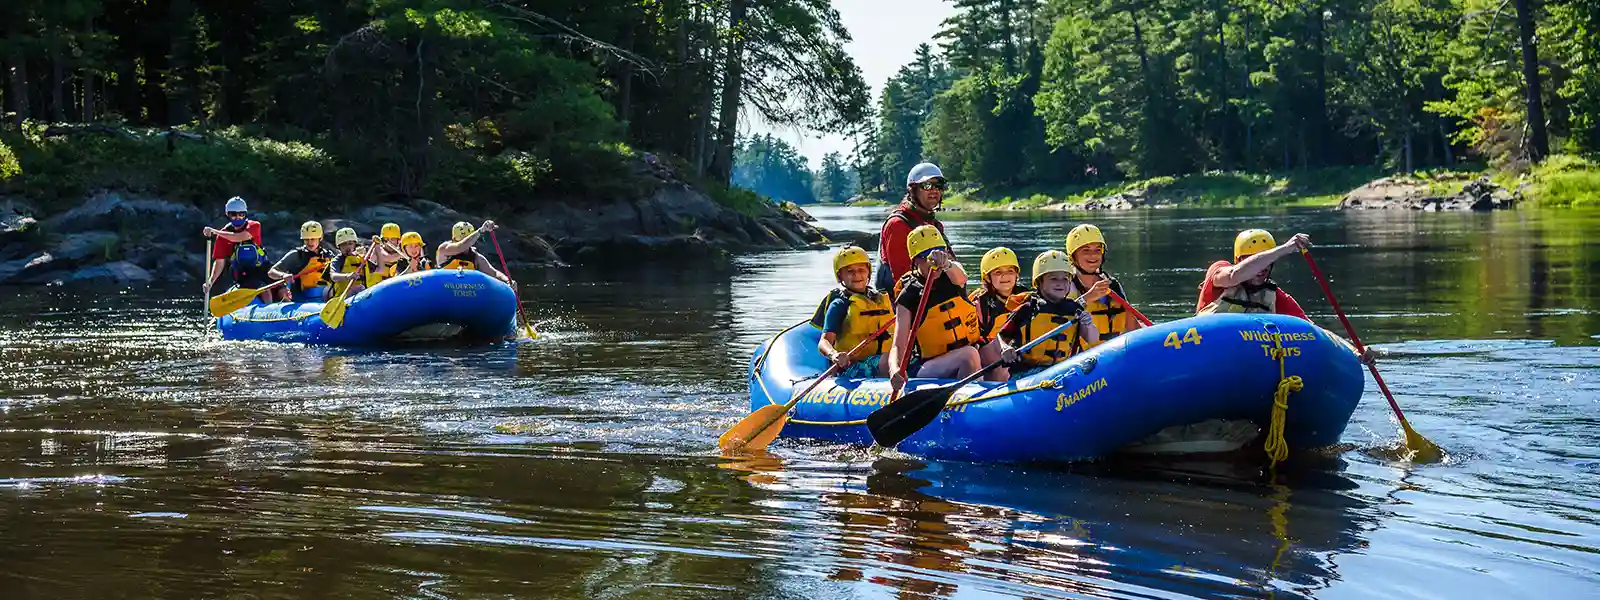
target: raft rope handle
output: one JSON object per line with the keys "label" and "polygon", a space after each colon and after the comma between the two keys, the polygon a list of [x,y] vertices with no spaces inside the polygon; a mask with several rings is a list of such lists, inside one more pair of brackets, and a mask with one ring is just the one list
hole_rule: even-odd
{"label": "raft rope handle", "polygon": [[[946,409],[969,404],[994,400],[1013,395],[1043,389],[1061,389],[1060,380],[1051,378],[1043,380],[1036,384],[1015,389],[996,394],[974,397],[947,403]],[[813,421],[797,419],[790,419],[788,422],[807,425],[832,426],[850,426],[863,425],[867,423],[865,419],[846,421]],[[767,398],[771,402],[771,394],[767,392]],[[762,389],[766,392],[763,384]]]}
{"label": "raft rope handle", "polygon": [[1301,376],[1286,376],[1286,355],[1276,326],[1269,323],[1265,327],[1275,346],[1275,358],[1279,367],[1279,380],[1274,394],[1272,411],[1264,448],[1273,466],[1287,458],[1289,450],[1284,434],[1289,395],[1304,389],[1304,381]]}

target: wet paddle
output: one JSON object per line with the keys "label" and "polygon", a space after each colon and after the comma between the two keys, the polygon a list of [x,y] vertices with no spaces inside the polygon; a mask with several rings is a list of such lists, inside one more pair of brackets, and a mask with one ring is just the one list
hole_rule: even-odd
{"label": "wet paddle", "polygon": [[[916,343],[915,337],[924,317],[932,285],[939,273],[939,267],[935,266],[930,269],[925,282],[918,308],[913,318],[909,332],[907,348],[901,353],[900,370],[909,380],[909,374],[905,373],[909,366],[912,345]],[[899,388],[891,391],[889,400],[890,404],[894,403],[900,392]]]}
{"label": "wet paddle", "polygon": [[212,281],[213,267],[214,262],[212,256],[214,245],[214,239],[208,236],[206,242],[206,247],[204,257],[204,269],[206,286],[203,291],[203,308],[209,315],[210,291],[210,285]]}
{"label": "wet paddle", "polygon": [[294,277],[290,277],[260,288],[244,288],[229,291],[211,298],[209,302],[210,315],[218,318],[233,312],[250,304],[259,294],[279,287],[294,279]]}
{"label": "wet paddle", "polygon": [[1114,300],[1124,305],[1131,314],[1146,326],[1153,326],[1153,322],[1130,304],[1130,303],[1115,292],[1108,290],[1108,295]]}
{"label": "wet paddle", "polygon": [[[328,328],[335,329],[341,326],[348,305],[347,298],[356,281],[349,282],[334,300],[325,304],[320,314],[321,319]],[[360,273],[360,281],[365,282],[370,262],[377,243],[371,243],[368,248],[363,258]]]}
{"label": "wet paddle", "polygon": [[[918,389],[868,415],[867,425],[874,440],[878,445],[887,448],[894,446],[931,423],[944,408],[955,391],[1004,363],[1003,359],[997,360],[956,382],[940,386]],[[1074,319],[1042,335],[1016,350],[1020,354],[1072,327],[1076,327],[1080,324]]]}
{"label": "wet paddle", "polygon": [[[538,337],[534,324],[526,317],[517,288],[512,286],[514,299],[517,305],[517,314],[520,321],[519,332],[523,333],[526,337],[518,338],[518,342],[532,341]],[[510,272],[494,231],[492,229],[489,233],[502,267],[502,271],[509,280]]]}
{"label": "wet paddle", "polygon": [[[1415,431],[1410,425],[1374,364],[1368,362],[1367,366],[1396,416],[1404,432],[1407,448],[1413,452],[1413,462],[1436,462],[1442,459],[1443,453],[1441,448]],[[1302,248],[1301,253],[1319,283],[1358,352],[1365,353],[1365,347],[1359,339],[1352,325],[1335,298],[1328,282],[1307,249]]]}
{"label": "wet paddle", "polygon": [[[840,364],[834,363],[810,385],[783,405],[771,404],[761,407],[733,426],[719,438],[718,445],[723,452],[755,451],[764,449],[777,437],[788,420],[788,413],[798,402],[824,381],[840,370]],[[872,335],[864,339],[846,354],[852,356],[889,329],[895,323],[891,319]]]}

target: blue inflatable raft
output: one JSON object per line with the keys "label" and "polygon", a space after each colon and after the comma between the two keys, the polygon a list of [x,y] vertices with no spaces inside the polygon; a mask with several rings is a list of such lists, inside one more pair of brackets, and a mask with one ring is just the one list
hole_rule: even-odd
{"label": "blue inflatable raft", "polygon": [[[1338,442],[1363,392],[1364,374],[1354,349],[1342,339],[1302,319],[1277,315],[1227,314],[1187,318],[1131,332],[1037,374],[1008,382],[975,382],[957,391],[938,419],[897,446],[901,452],[933,459],[984,462],[1049,462],[1103,457],[1165,430],[1202,423],[1249,421],[1262,433],[1270,430],[1275,395],[1281,384],[1290,391],[1281,434],[1291,451],[1329,446]],[[873,443],[864,420],[874,410],[886,404],[891,390],[886,379],[834,379],[816,387],[797,403],[782,435],[858,445]],[[815,349],[821,331],[802,322],[758,346],[750,364],[751,409],[785,403],[829,366]],[[906,390],[951,383],[947,380],[912,379]]]}
{"label": "blue inflatable raft", "polygon": [[369,346],[395,342],[453,339],[488,342],[512,339],[517,335],[515,322],[517,306],[513,290],[507,285],[483,273],[475,271],[437,269],[395,277],[351,296],[341,327],[329,328],[320,317],[324,302],[253,304],[218,319],[217,325],[225,340],[249,340],[351,346]]}

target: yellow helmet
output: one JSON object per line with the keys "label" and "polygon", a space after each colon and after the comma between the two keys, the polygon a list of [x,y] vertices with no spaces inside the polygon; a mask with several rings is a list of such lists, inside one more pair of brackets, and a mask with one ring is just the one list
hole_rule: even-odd
{"label": "yellow helmet", "polygon": [[1067,254],[1057,250],[1049,250],[1038,255],[1033,264],[1033,273],[1031,281],[1037,288],[1040,280],[1046,274],[1058,272],[1066,273],[1070,275],[1074,274],[1074,269]]}
{"label": "yellow helmet", "polygon": [[414,244],[420,245],[424,245],[423,239],[418,232],[407,232],[400,237],[401,243],[402,246]]}
{"label": "yellow helmet", "polygon": [[354,242],[358,241],[358,236],[353,228],[346,227],[340,229],[335,232],[335,245],[341,245],[347,242]]}
{"label": "yellow helmet", "polygon": [[836,275],[844,268],[850,266],[858,264],[864,264],[870,266],[870,260],[865,250],[856,246],[845,246],[835,253],[833,260],[833,269]]}
{"label": "yellow helmet", "polygon": [[1072,229],[1066,237],[1066,251],[1068,255],[1074,255],[1079,248],[1092,243],[1099,243],[1105,247],[1106,241],[1098,226],[1089,224],[1080,224]]}
{"label": "yellow helmet", "polygon": [[1014,252],[1008,248],[1002,247],[996,247],[985,253],[980,262],[980,278],[987,278],[990,272],[1001,267],[1009,266],[1020,270],[1019,260]]}
{"label": "yellow helmet", "polygon": [[477,229],[470,223],[462,221],[454,224],[451,231],[451,237],[453,242],[458,242],[464,239],[473,233]]}
{"label": "yellow helmet", "polygon": [[308,221],[303,223],[300,229],[300,238],[304,240],[307,239],[320,239],[324,237],[324,231],[322,225],[317,221]]}
{"label": "yellow helmet", "polygon": [[922,225],[912,230],[909,234],[906,241],[909,256],[914,259],[926,251],[941,248],[948,248],[948,245],[939,230],[931,225]]}
{"label": "yellow helmet", "polygon": [[1234,243],[1234,261],[1238,261],[1243,256],[1256,254],[1270,250],[1277,246],[1274,237],[1267,231],[1260,229],[1252,229],[1239,232]]}
{"label": "yellow helmet", "polygon": [[395,223],[386,223],[381,228],[380,233],[381,237],[387,240],[401,237],[401,229],[399,225]]}

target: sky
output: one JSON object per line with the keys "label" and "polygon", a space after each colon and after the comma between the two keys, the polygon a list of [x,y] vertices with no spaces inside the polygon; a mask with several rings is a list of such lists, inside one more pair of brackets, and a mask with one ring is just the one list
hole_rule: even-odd
{"label": "sky", "polygon": [[[872,88],[871,97],[874,107],[885,82],[902,66],[912,60],[915,48],[922,43],[933,44],[933,35],[938,31],[943,20],[953,14],[955,10],[948,0],[832,0],[853,39],[845,46],[862,71],[863,77]],[[751,125],[743,133],[750,135],[766,133],[781,138],[798,148],[809,160],[813,169],[818,168],[822,157],[831,151],[847,156],[855,145],[852,140],[836,135],[820,136],[814,133],[790,128],[774,128],[751,110],[740,119]]]}

